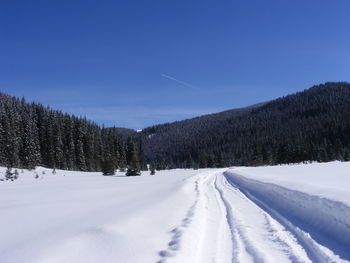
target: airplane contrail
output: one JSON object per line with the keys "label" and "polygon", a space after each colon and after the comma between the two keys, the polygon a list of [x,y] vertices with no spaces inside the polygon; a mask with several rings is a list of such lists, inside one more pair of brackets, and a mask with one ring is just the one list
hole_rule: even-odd
{"label": "airplane contrail", "polygon": [[194,86],[190,84],[183,81],[177,79],[171,76],[165,74],[161,74],[162,77],[172,80],[184,86],[188,87],[192,89],[198,90],[199,89]]}

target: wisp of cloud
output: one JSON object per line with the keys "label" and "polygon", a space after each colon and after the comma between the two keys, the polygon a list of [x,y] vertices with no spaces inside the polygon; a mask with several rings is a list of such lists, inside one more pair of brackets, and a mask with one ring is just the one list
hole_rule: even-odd
{"label": "wisp of cloud", "polygon": [[198,90],[198,88],[188,83],[175,78],[171,76],[165,74],[161,74],[161,76],[168,79],[176,82],[182,85],[190,88],[194,90]]}

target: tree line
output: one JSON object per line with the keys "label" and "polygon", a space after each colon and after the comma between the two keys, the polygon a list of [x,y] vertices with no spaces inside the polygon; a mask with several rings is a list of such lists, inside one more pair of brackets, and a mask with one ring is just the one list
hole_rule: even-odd
{"label": "tree line", "polygon": [[124,169],[136,162],[139,167],[145,167],[141,140],[134,137],[126,137],[120,133],[118,129],[112,128],[103,128],[85,118],[67,114],[36,103],[27,103],[24,98],[20,99],[0,93],[0,166],[34,169],[38,165],[51,168],[88,171],[100,171],[104,169]]}
{"label": "tree line", "polygon": [[0,166],[34,169],[38,165],[51,168],[88,171],[102,171],[106,174],[114,173],[115,169],[124,169],[129,168],[129,172],[134,175],[149,164],[151,169],[223,167],[238,165],[271,165],[314,161],[323,162],[335,160],[350,161],[350,83],[338,82],[315,86],[307,90],[271,101],[240,109],[236,109],[186,120],[149,127],[140,132],[122,128],[104,128],[84,118],[64,113],[36,103],[27,103],[24,99],[20,99],[0,93]]}

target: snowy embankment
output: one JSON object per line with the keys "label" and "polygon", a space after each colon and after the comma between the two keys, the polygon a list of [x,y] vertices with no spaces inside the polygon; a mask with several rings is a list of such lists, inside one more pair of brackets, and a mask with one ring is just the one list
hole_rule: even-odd
{"label": "snowy embankment", "polygon": [[303,165],[298,165],[250,168],[241,167],[228,170],[225,174],[228,181],[258,205],[275,217],[299,239],[299,243],[304,243],[304,247],[315,261],[327,262],[334,258],[334,253],[345,259],[350,260],[350,163],[334,162],[330,163],[318,163]]}

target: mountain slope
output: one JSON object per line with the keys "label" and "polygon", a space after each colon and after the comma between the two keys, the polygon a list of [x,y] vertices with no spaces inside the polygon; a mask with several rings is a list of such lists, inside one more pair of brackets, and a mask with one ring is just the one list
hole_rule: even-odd
{"label": "mountain slope", "polygon": [[338,83],[328,83],[313,87],[308,90],[250,107],[227,111],[178,122],[150,127],[142,131],[146,156],[150,162],[156,162],[159,166],[186,167],[197,165],[204,167],[217,167],[233,165],[252,165],[290,163],[314,160],[318,161],[349,160],[350,137],[350,84],[340,82]]}

